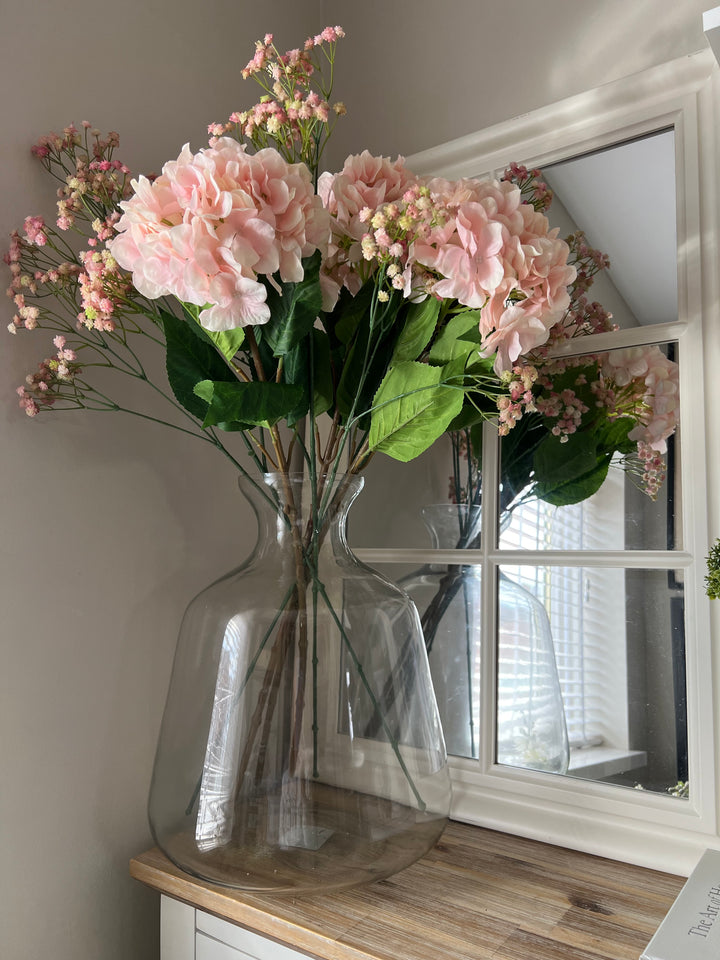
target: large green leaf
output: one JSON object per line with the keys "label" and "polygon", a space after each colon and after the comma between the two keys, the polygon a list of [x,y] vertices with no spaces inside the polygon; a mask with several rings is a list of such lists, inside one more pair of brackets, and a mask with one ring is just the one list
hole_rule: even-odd
{"label": "large green leaf", "polygon": [[613,453],[598,449],[597,438],[591,432],[578,432],[569,436],[566,443],[549,433],[537,447],[534,458],[534,495],[543,500],[556,506],[572,504],[582,501],[597,491],[605,480]]}
{"label": "large green leaf", "polygon": [[477,354],[477,345],[471,340],[466,339],[466,335],[477,328],[479,320],[479,311],[469,310],[455,315],[449,320],[432,346],[430,352],[430,359],[432,363],[443,364],[461,357],[467,359],[472,354]]}
{"label": "large green leaf", "polygon": [[182,406],[201,421],[205,419],[208,408],[208,403],[194,392],[195,385],[200,381],[209,379],[217,381],[235,381],[235,376],[212,343],[197,332],[198,328],[193,320],[182,320],[168,312],[162,311],[162,316],[166,342],[166,369],[169,383],[176,398]]}
{"label": "large green leaf", "polygon": [[302,402],[303,390],[298,385],[262,381],[244,382],[236,381],[232,382],[204,380],[196,385],[195,393],[209,404],[203,426],[218,426],[224,429],[234,429],[232,424],[271,426],[284,418]]}
{"label": "large green leaf", "polygon": [[352,296],[349,291],[343,288],[340,293],[336,307],[325,319],[326,330],[340,343],[347,345],[351,343],[362,320],[368,318],[375,287],[372,279],[365,283],[356,296]]}
{"label": "large green leaf", "polygon": [[559,438],[549,433],[535,451],[534,468],[538,482],[550,485],[577,478],[594,469],[597,464],[598,455],[596,439],[589,433],[579,432],[569,436],[564,443]]}
{"label": "large green leaf", "polygon": [[405,315],[405,322],[397,340],[392,358],[393,364],[403,361],[418,359],[425,348],[431,340],[435,330],[442,302],[434,297],[428,297],[419,304],[410,304]]}
{"label": "large green leaf", "polygon": [[333,382],[330,343],[327,334],[322,330],[314,328],[312,332],[313,336],[313,349],[314,413],[316,417],[331,409],[333,404]]}
{"label": "large green leaf", "polygon": [[322,308],[322,296],[319,279],[319,270],[321,259],[320,251],[316,251],[313,255],[303,261],[304,275],[303,279],[296,283],[276,281],[281,289],[279,293],[272,284],[267,283],[267,304],[271,313],[270,321],[258,329],[260,337],[269,345],[276,357],[283,357],[299,343],[311,331]]}
{"label": "large green leaf", "polygon": [[413,361],[404,361],[392,367],[383,380],[374,400],[368,440],[371,449],[383,452],[395,459],[405,462],[413,459],[430,446],[445,430],[450,421],[459,413],[463,402],[463,390],[442,384],[443,370]]}
{"label": "large green leaf", "polygon": [[191,304],[183,303],[183,309],[191,328],[198,336],[214,345],[228,360],[232,360],[245,339],[245,332],[243,327],[238,327],[223,331],[211,331],[201,325],[199,318],[201,308]]}
{"label": "large green leaf", "polygon": [[612,457],[608,454],[599,459],[594,468],[579,477],[552,485],[545,483],[537,483],[533,489],[534,495],[548,503],[555,506],[564,506],[582,502],[599,490],[606,478]]}

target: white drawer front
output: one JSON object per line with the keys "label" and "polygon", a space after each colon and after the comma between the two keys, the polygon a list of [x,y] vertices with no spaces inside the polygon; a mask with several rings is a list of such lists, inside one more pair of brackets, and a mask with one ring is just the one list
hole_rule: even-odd
{"label": "white drawer front", "polygon": [[195,960],[246,960],[247,955],[225,944],[208,937],[203,934],[199,933],[196,936],[196,945]]}
{"label": "white drawer front", "polygon": [[[253,932],[197,910],[196,915],[197,936],[196,941],[196,960],[309,960],[307,954],[291,949]],[[215,948],[217,952],[201,952]]]}

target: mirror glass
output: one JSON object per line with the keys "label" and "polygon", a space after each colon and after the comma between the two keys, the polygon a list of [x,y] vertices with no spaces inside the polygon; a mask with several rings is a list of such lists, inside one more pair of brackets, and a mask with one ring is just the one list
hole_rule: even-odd
{"label": "mirror glass", "polygon": [[[423,456],[406,465],[376,456],[367,469],[367,489],[352,508],[349,535],[353,547],[396,551],[393,563],[373,563],[406,588],[419,608],[449,754],[476,759],[488,721],[481,697],[482,635],[483,576],[493,576],[497,713],[495,755],[496,763],[685,797],[688,793],[683,594],[682,571],[675,570],[671,552],[682,548],[679,434],[668,442],[666,480],[655,501],[641,491],[639,481],[614,462],[597,494],[573,506],[555,507],[506,486],[513,449],[500,440],[498,528],[487,546],[491,553],[490,569],[484,572],[475,553],[470,562],[435,562],[432,550],[481,549],[479,508],[468,502],[468,491],[482,487],[460,439],[445,437]],[[555,195],[548,219],[565,237],[581,226],[592,246],[609,255],[612,267],[597,277],[589,296],[603,305],[621,330],[675,321],[678,313],[674,131],[666,130],[542,169]],[[599,560],[598,553],[643,550],[666,554],[655,569]],[[651,347],[677,363],[682,362],[677,342]],[[570,561],[541,559],[547,550],[580,553]],[[424,552],[424,562],[411,562],[401,553],[408,548]],[[520,556],[526,551],[535,553],[535,563]],[[513,562],[502,559],[513,550]]]}

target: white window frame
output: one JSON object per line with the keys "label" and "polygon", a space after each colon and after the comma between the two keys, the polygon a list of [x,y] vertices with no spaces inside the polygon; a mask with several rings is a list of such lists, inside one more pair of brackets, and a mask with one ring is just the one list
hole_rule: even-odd
{"label": "white window frame", "polygon": [[[408,158],[408,168],[419,174],[455,178],[476,176],[482,171],[501,172],[512,160],[539,167],[662,129],[674,128],[676,155],[679,313],[678,322],[594,336],[591,351],[654,342],[679,341],[682,449],[682,549],[673,551],[513,552],[497,550],[486,536],[482,550],[463,551],[464,562],[482,562],[484,570],[494,572],[500,563],[670,569],[682,569],[685,586],[686,659],[688,695],[688,754],[691,788],[689,801],[591,781],[498,765],[494,761],[495,723],[495,650],[484,650],[481,694],[485,707],[479,761],[451,757],[454,792],[452,815],[455,819],[676,873],[689,873],[706,847],[719,845],[717,808],[718,788],[715,758],[717,713],[713,705],[713,689],[720,689],[711,667],[711,636],[720,637],[720,609],[712,609],[703,589],[709,530],[720,532],[716,493],[708,506],[708,494],[720,489],[720,414],[701,401],[704,381],[714,383],[720,358],[720,303],[717,176],[720,133],[716,119],[720,102],[719,70],[709,49],[618,81]],[[369,563],[426,563],[428,551],[404,549],[361,549],[356,554]],[[484,577],[484,636],[495,636],[494,575]],[[485,486],[483,530],[493,529],[496,507],[492,483]],[[484,449],[484,475],[497,476],[496,443]],[[459,562],[455,551],[433,551],[433,562]],[[570,343],[568,351],[589,352],[587,338],[580,349]],[[715,437],[706,454],[705,435]]]}

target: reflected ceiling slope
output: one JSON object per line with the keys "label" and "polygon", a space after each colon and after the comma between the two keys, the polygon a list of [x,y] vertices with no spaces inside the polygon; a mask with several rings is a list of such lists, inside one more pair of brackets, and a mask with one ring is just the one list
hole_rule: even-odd
{"label": "reflected ceiling slope", "polygon": [[669,130],[574,159],[542,168],[545,178],[574,221],[582,226],[591,244],[610,256],[612,282],[641,325],[671,322],[677,320],[677,261],[674,132]]}

